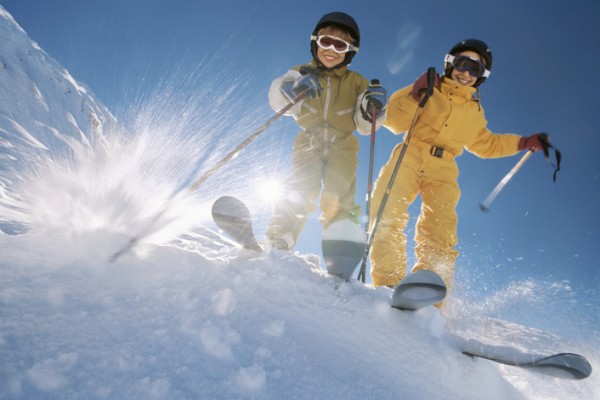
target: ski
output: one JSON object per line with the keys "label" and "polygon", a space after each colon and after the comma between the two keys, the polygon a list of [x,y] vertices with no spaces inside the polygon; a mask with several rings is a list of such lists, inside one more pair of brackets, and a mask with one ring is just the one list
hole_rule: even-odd
{"label": "ski", "polygon": [[349,280],[363,257],[366,249],[366,235],[359,225],[351,221],[345,220],[339,220],[329,225],[323,232],[322,247],[322,252],[326,267],[329,274],[345,280]]}
{"label": "ski", "polygon": [[528,354],[521,354],[517,357],[500,356],[482,351],[463,350],[462,353],[468,356],[480,358],[507,365],[529,369],[547,375],[558,378],[566,379],[579,380],[589,377],[592,371],[592,367],[586,358],[578,354],[572,353],[559,353],[548,356],[539,356]]}
{"label": "ski", "polygon": [[215,224],[243,248],[258,251],[263,251],[254,234],[251,214],[247,206],[240,200],[232,196],[222,196],[213,203],[212,210],[212,216]]}
{"label": "ski", "polygon": [[432,271],[420,270],[411,273],[400,282],[396,287],[392,296],[390,306],[402,310],[415,311],[425,307],[440,303],[444,298],[447,291],[445,284],[439,275]]}

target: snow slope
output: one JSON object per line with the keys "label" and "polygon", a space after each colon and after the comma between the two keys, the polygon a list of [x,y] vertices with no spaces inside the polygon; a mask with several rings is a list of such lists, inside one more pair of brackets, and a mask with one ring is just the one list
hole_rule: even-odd
{"label": "snow slope", "polygon": [[[140,132],[128,137],[94,96],[32,42],[6,11],[0,8],[0,82],[2,94],[0,101],[0,263],[0,398],[5,399],[522,399],[591,399],[600,392],[598,373],[583,381],[565,381],[462,356],[452,334],[498,347],[506,346],[543,353],[573,351],[587,355],[596,372],[600,366],[600,358],[593,343],[570,341],[504,321],[484,319],[455,312],[443,317],[434,307],[411,314],[388,308],[391,290],[336,280],[325,273],[316,254],[256,253],[237,248],[211,228],[207,213],[218,192],[203,192],[179,202],[158,222],[151,218],[174,188],[168,185],[170,157],[180,157],[184,166],[193,154],[167,140],[149,144]],[[107,260],[127,239],[154,223],[168,227],[113,264]]]}
{"label": "snow slope", "polygon": [[[3,257],[0,282],[0,355],[0,398],[112,398],[225,399],[248,398],[273,399],[398,399],[591,399],[599,381],[595,375],[584,381],[565,381],[462,356],[444,330],[445,321],[434,307],[412,314],[388,308],[389,288],[372,289],[355,282],[341,282],[325,274],[317,265],[319,257],[278,252],[259,254],[232,247],[209,231],[200,229],[181,236],[171,244],[156,247],[146,259],[130,254],[114,264],[105,260],[115,238],[99,232],[78,236],[0,235]],[[488,341],[498,345],[537,344],[547,350],[561,349],[555,338],[497,321],[495,327],[487,324]],[[591,359],[597,369],[598,359]]]}

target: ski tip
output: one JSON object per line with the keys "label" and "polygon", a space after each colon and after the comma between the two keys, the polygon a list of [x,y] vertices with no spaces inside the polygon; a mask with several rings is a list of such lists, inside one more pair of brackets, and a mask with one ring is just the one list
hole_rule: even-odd
{"label": "ski tip", "polygon": [[333,222],[323,231],[322,244],[322,251],[324,260],[329,274],[345,280],[351,279],[357,266],[360,262],[365,254],[366,248],[366,232],[356,222],[345,219]]}
{"label": "ski tip", "polygon": [[430,284],[440,286],[445,288],[445,284],[443,280],[440,275],[433,271],[429,270],[418,270],[413,272],[412,272],[405,277],[400,284],[400,285],[412,283],[419,283]]}
{"label": "ski tip", "polygon": [[489,208],[482,203],[481,204],[480,202],[479,207],[483,212],[487,213],[489,212]]}
{"label": "ski tip", "polygon": [[220,197],[213,203],[211,212],[212,211],[213,215],[218,214],[229,215],[240,218],[246,218],[250,216],[250,213],[245,203],[239,199],[235,197],[226,195]]}
{"label": "ski tip", "polygon": [[439,303],[444,299],[447,293],[447,289],[441,277],[436,272],[425,270],[420,270],[410,274],[404,279],[400,283],[394,290],[391,301],[391,306],[400,310],[415,311],[425,307]]}
{"label": "ski tip", "polygon": [[328,274],[333,275],[345,280],[350,280],[357,266],[361,261],[365,253],[366,245],[363,243],[353,241],[339,240],[322,240],[322,251]]}
{"label": "ski tip", "polygon": [[574,380],[581,380],[590,376],[592,372],[592,367],[586,358],[578,354],[572,353],[560,353],[540,358],[533,357],[527,361],[504,357],[492,354],[487,354],[475,351],[463,350],[462,353],[467,356],[481,358],[508,365],[518,367],[534,370],[539,373],[556,378]]}
{"label": "ski tip", "polygon": [[355,222],[348,220],[339,220],[332,223],[326,228],[324,229],[322,237],[323,241],[339,241],[354,242],[362,244],[366,244],[367,239],[366,234],[363,228]]}
{"label": "ski tip", "polygon": [[547,357],[535,362],[532,366],[532,368],[539,368],[544,374],[559,378],[577,380],[585,379],[591,375],[592,371],[592,367],[586,358],[578,354],[570,353],[560,353]]}
{"label": "ski tip", "polygon": [[260,252],[264,251],[262,247],[258,242],[254,234],[252,222],[252,217],[249,209],[243,201],[235,197],[226,195],[220,197],[214,202],[211,210],[213,219],[216,225],[243,248]]}
{"label": "ski tip", "polygon": [[226,202],[243,203],[241,200],[234,196],[228,195],[222,195],[224,196],[220,196],[215,202],[216,203],[225,201]]}

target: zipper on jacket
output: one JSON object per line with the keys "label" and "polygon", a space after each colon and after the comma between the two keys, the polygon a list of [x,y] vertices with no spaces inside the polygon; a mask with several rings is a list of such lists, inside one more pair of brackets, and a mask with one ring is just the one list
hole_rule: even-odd
{"label": "zipper on jacket", "polygon": [[328,119],[328,113],[330,101],[331,91],[331,79],[328,75],[327,77],[326,92],[326,96],[323,114],[323,128],[324,134],[323,153],[323,157],[326,158],[328,154],[329,140],[329,134],[328,130],[329,126]]}

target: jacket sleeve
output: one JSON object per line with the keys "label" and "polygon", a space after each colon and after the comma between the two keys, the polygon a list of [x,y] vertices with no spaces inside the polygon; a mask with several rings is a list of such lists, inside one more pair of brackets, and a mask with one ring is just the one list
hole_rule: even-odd
{"label": "jacket sleeve", "polygon": [[[295,70],[288,70],[284,75],[274,80],[270,87],[268,95],[270,105],[272,109],[278,112],[290,103],[289,99],[281,92],[280,88],[284,82],[294,81],[296,79],[301,76],[300,72]],[[290,115],[297,119],[303,101],[300,101],[284,114],[286,115]]]}
{"label": "jacket sleeve", "polygon": [[413,86],[409,86],[395,92],[391,97],[388,103],[386,115],[383,125],[395,134],[400,134],[408,130],[414,115],[418,106],[418,102],[413,99],[410,94]]}
{"label": "jacket sleeve", "polygon": [[[366,109],[368,101],[364,98],[366,93],[366,88],[357,98],[354,113],[354,119],[358,132],[362,135],[370,135],[371,133],[372,125],[371,121],[368,120],[363,112]],[[376,119],[376,131],[380,128],[383,122],[386,118],[387,110],[386,106],[386,111],[380,115]]]}
{"label": "jacket sleeve", "polygon": [[518,146],[521,136],[516,134],[494,134],[486,127],[485,127],[479,131],[474,141],[465,146],[466,150],[476,155],[481,158],[496,158],[510,156],[517,154],[519,151]]}

